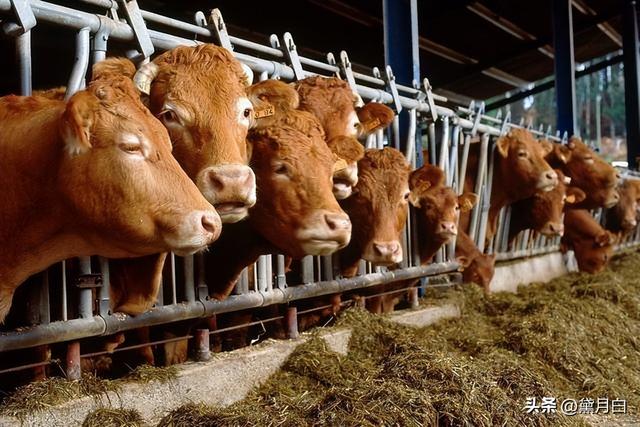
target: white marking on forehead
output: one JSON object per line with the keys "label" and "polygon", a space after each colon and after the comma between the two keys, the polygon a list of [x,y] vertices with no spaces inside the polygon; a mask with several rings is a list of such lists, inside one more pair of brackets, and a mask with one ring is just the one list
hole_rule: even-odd
{"label": "white marking on forehead", "polygon": [[[238,123],[248,128],[251,124],[253,113],[253,106],[250,100],[246,97],[240,97],[236,102],[236,107]],[[245,116],[245,110],[251,110],[246,118]]]}
{"label": "white marking on forehead", "polygon": [[357,115],[355,111],[352,111],[349,115],[347,122],[347,125],[345,131],[345,135],[355,137],[357,137],[358,131],[358,130],[360,123]]}

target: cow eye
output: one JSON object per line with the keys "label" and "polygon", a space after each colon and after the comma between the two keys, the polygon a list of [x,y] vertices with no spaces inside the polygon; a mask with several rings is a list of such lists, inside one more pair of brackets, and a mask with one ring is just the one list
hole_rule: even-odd
{"label": "cow eye", "polygon": [[594,161],[593,157],[585,157],[584,159],[585,163],[590,164],[594,164]]}
{"label": "cow eye", "polygon": [[278,163],[274,165],[274,173],[285,176],[289,175],[289,169],[287,165],[283,163]]}
{"label": "cow eye", "polygon": [[252,109],[250,108],[245,108],[243,112],[243,117],[246,118],[250,118],[252,113]]}
{"label": "cow eye", "polygon": [[137,154],[141,153],[142,149],[141,144],[137,143],[130,143],[126,142],[120,144],[119,147],[121,150],[129,154]]}
{"label": "cow eye", "polygon": [[456,205],[455,208],[456,211],[459,211],[460,210],[460,206],[458,205]]}
{"label": "cow eye", "polygon": [[529,155],[528,154],[526,151],[522,150],[520,151],[518,151],[518,157],[521,158],[525,158]]}
{"label": "cow eye", "polygon": [[172,110],[168,109],[160,113],[161,120],[166,124],[181,124],[180,120],[176,112]]}
{"label": "cow eye", "polygon": [[410,197],[410,191],[408,191],[404,193],[403,197],[404,201],[408,201]]}

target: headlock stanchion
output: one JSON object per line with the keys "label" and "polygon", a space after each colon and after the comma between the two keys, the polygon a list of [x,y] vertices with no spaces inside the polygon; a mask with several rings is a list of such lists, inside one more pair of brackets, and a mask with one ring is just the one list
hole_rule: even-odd
{"label": "headlock stanchion", "polygon": [[[199,13],[196,25],[139,9],[136,0],[81,0],[72,8],[40,0],[0,0],[0,15],[5,33],[15,36],[22,95],[31,94],[31,58],[30,33],[38,30],[37,24],[76,30],[76,59],[67,86],[68,96],[85,86],[84,79],[90,60],[94,63],[103,59],[109,51],[108,41],[116,41],[131,48],[131,56],[140,62],[157,53],[182,45],[215,43],[231,51],[236,58],[251,68],[259,79],[274,78],[291,81],[314,75],[341,76],[362,98],[391,105],[396,113],[404,109],[409,112],[409,127],[405,155],[413,168],[418,167],[424,149],[429,163],[438,165],[445,171],[447,183],[461,196],[467,178],[473,178],[478,201],[471,211],[469,234],[481,251],[485,249],[497,138],[522,125],[512,124],[508,115],[503,119],[484,115],[484,104],[454,110],[437,104],[447,99],[432,93],[429,81],[425,78],[421,89],[398,84],[390,67],[364,74],[353,70],[346,52],[341,52],[337,62],[331,53],[324,62],[301,56],[291,34],[272,36],[270,45],[264,45],[230,35],[218,9],[208,15]],[[109,312],[109,260],[84,258],[72,263],[79,266],[79,276],[71,279],[70,262],[63,262],[42,276],[40,291],[33,293],[41,312],[37,323],[32,327],[0,332],[0,352],[56,343],[67,343],[66,371],[69,378],[80,378],[80,339],[108,335],[137,328],[196,318],[211,318],[215,315],[354,290],[377,285],[438,275],[454,276],[459,268],[455,253],[455,241],[437,252],[434,263],[421,267],[419,256],[420,241],[415,211],[411,208],[401,242],[405,260],[398,269],[375,268],[363,261],[357,277],[346,279],[338,275],[331,257],[306,257],[302,260],[300,283],[287,283],[285,258],[282,254],[262,255],[256,263],[243,271],[232,295],[223,302],[208,299],[201,256],[178,257],[171,253],[166,261],[163,288],[154,309],[135,317]],[[500,260],[509,260],[554,252],[559,249],[559,238],[544,238],[529,230],[521,232],[509,246],[510,208],[505,208],[500,214],[496,232],[486,249]],[[389,137],[380,130],[366,141],[366,148],[401,147],[397,119]],[[209,329],[196,329],[195,334],[198,360],[208,359]],[[295,304],[286,310],[285,321],[288,337],[295,338],[298,334]],[[50,302],[48,293],[52,274],[61,275],[61,299]],[[541,128],[529,130],[536,136],[559,142],[560,138]],[[625,247],[637,244],[640,238],[639,228],[619,245]],[[474,178],[469,170],[472,148],[479,152]],[[104,16],[82,10],[83,5],[104,8]],[[417,291],[411,290],[410,305],[417,306]],[[183,38],[184,33],[192,34],[194,39]]]}

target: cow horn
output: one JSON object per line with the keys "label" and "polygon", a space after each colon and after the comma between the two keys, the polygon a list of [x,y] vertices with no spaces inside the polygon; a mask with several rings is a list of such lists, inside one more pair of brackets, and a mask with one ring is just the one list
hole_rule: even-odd
{"label": "cow horn", "polygon": [[564,179],[564,184],[569,185],[571,182],[571,177],[567,176],[565,176]]}
{"label": "cow horn", "polygon": [[354,106],[358,108],[360,108],[364,106],[364,102],[362,98],[357,92],[355,89],[351,92],[353,93],[354,101]]}
{"label": "cow horn", "polygon": [[160,71],[158,65],[153,62],[150,62],[141,66],[133,77],[133,81],[136,87],[143,93],[150,96],[150,88],[151,84]]}
{"label": "cow horn", "polygon": [[247,85],[251,85],[253,82],[254,75],[252,69],[247,65],[243,63],[241,63],[245,78],[245,81]]}

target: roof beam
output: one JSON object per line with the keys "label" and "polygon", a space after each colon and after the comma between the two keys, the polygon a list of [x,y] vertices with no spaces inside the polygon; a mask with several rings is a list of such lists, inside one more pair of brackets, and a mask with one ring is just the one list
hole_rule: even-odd
{"label": "roof beam", "polygon": [[521,40],[529,41],[536,40],[536,37],[509,20],[492,11],[484,5],[478,2],[475,2],[467,6],[467,9],[478,16],[511,35]]}
{"label": "roof beam", "polygon": [[[607,22],[597,23],[597,27],[619,47],[622,48],[623,43],[622,40],[622,36]],[[574,8],[575,8],[583,14],[589,16],[596,16],[599,14],[584,1],[586,0],[572,0],[572,4]]]}
{"label": "roof beam", "polygon": [[[450,73],[449,78],[445,81],[432,81],[432,84],[437,87],[452,86],[464,80],[473,74],[480,73],[492,67],[499,67],[502,63],[520,55],[549,46],[553,41],[551,37],[541,37],[536,40],[526,42],[519,47],[506,51],[503,50],[491,58],[484,59],[475,64],[468,65],[455,72]],[[598,24],[605,22],[620,14],[620,9],[612,7],[606,14],[596,16],[592,16],[585,18],[585,22],[580,27],[574,26],[574,35],[592,28]]]}

